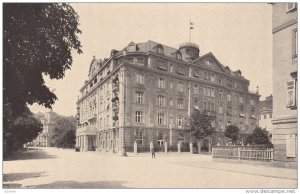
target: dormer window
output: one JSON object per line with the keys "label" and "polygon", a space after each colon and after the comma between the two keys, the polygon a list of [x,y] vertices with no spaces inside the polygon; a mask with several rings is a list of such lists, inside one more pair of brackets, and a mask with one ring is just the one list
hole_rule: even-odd
{"label": "dormer window", "polygon": [[177,53],[176,56],[177,59],[180,60],[182,59],[182,55],[179,53]]}
{"label": "dormer window", "polygon": [[157,53],[162,54],[163,54],[163,48],[161,47],[157,47]]}
{"label": "dormer window", "polygon": [[205,62],[205,63],[207,66],[212,68],[213,67],[212,62],[210,59],[207,59]]}

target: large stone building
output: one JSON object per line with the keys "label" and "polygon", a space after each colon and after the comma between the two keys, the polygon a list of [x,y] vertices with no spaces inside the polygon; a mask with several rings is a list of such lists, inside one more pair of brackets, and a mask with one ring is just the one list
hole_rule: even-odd
{"label": "large stone building", "polygon": [[51,139],[51,134],[52,136],[55,124],[55,123],[59,116],[58,114],[52,111],[52,108],[50,111],[46,113],[42,116],[41,115],[37,115],[37,118],[42,122],[43,126],[43,131],[39,134],[35,140],[33,140],[33,146],[42,147],[52,147],[54,143]]}
{"label": "large stone building", "polygon": [[273,71],[273,132],[274,156],[274,161],[280,161],[286,164],[295,166],[297,163],[297,91],[297,59],[298,55],[297,32],[297,24],[298,26],[297,17],[297,3],[272,3],[273,9]]}
{"label": "large stone building", "polygon": [[223,132],[226,125],[231,124],[237,125],[243,133],[251,132],[258,124],[259,108],[258,110],[259,97],[258,93],[248,91],[249,80],[245,79],[240,70],[233,71],[227,66],[222,65],[212,53],[208,53],[201,56],[199,46],[193,43],[183,43],[177,49],[152,41],[141,43],[130,42],[123,50],[112,50],[109,59],[98,60],[94,57],[90,65],[88,78],[80,90],[80,96],[77,103],[79,124],[77,131],[77,146],[84,150],[112,150],[116,152],[121,151],[125,145],[132,145],[135,141],[140,145],[148,145],[151,141],[156,145],[161,145],[166,142],[170,145],[176,145],[181,141],[189,141],[184,138],[183,127],[184,118],[196,109],[201,111],[206,110],[214,119],[212,124],[217,130],[212,139],[214,145],[224,143]]}

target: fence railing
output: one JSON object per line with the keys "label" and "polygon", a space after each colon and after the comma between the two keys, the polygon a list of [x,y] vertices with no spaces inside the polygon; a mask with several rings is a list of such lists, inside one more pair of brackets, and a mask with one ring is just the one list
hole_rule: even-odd
{"label": "fence railing", "polygon": [[212,157],[215,158],[235,159],[238,160],[247,160],[260,161],[264,161],[268,162],[273,161],[273,150],[272,148],[262,147],[250,147],[244,146],[239,147],[231,146],[223,146],[221,147],[217,146],[212,148]]}

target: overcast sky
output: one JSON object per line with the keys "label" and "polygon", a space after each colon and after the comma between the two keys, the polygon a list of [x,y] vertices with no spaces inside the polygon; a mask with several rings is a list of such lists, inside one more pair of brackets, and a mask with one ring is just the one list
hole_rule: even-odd
{"label": "overcast sky", "polygon": [[[112,4],[108,3],[77,3],[72,5],[80,17],[80,28],[82,33],[79,37],[83,47],[83,54],[78,55],[74,51],[73,58],[73,65],[71,69],[67,71],[64,79],[60,80],[50,80],[46,78],[46,85],[55,90],[58,100],[53,106],[53,110],[59,114],[64,115],[76,115],[76,102],[80,87],[88,77],[88,72],[91,60],[94,55],[99,59],[108,58],[110,54],[111,49],[123,49],[130,41],[139,42],[144,42],[150,39],[157,42],[176,48],[183,42],[187,42],[189,38],[189,24],[190,18],[194,25],[194,29],[192,32],[192,42],[197,43],[200,47],[200,55],[204,55],[205,53],[212,52],[222,64],[229,66],[233,70],[241,70],[246,79],[250,80],[250,90],[255,90],[258,84],[262,100],[272,93],[272,8],[270,4],[262,3],[243,3],[237,4],[231,3],[191,3],[187,4],[181,3],[158,4],[150,3],[136,3],[124,4],[116,3]],[[49,110],[39,106],[35,105],[30,108],[35,113],[39,111],[44,112]]]}

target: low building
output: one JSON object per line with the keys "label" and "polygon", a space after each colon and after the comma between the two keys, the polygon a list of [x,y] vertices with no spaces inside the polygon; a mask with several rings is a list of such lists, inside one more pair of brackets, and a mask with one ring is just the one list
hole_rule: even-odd
{"label": "low building", "polygon": [[186,141],[183,127],[184,119],[195,110],[205,111],[213,117],[212,126],[216,129],[211,144],[224,144],[224,130],[226,125],[231,124],[237,125],[244,134],[250,133],[258,124],[259,112],[258,106],[259,96],[258,92],[249,91],[249,80],[245,79],[240,70],[233,71],[229,67],[222,64],[211,52],[200,56],[200,50],[198,45],[190,42],[181,44],[178,49],[149,40],[142,43],[130,43],[120,51],[112,49],[109,59],[98,60],[94,57],[90,65],[88,79],[80,89],[80,96],[77,103],[78,114],[77,145],[82,150],[102,150],[118,152],[125,146],[133,145],[135,141],[139,146],[148,145],[151,141],[156,146],[164,145],[165,141],[169,145],[177,145],[177,143]]}

